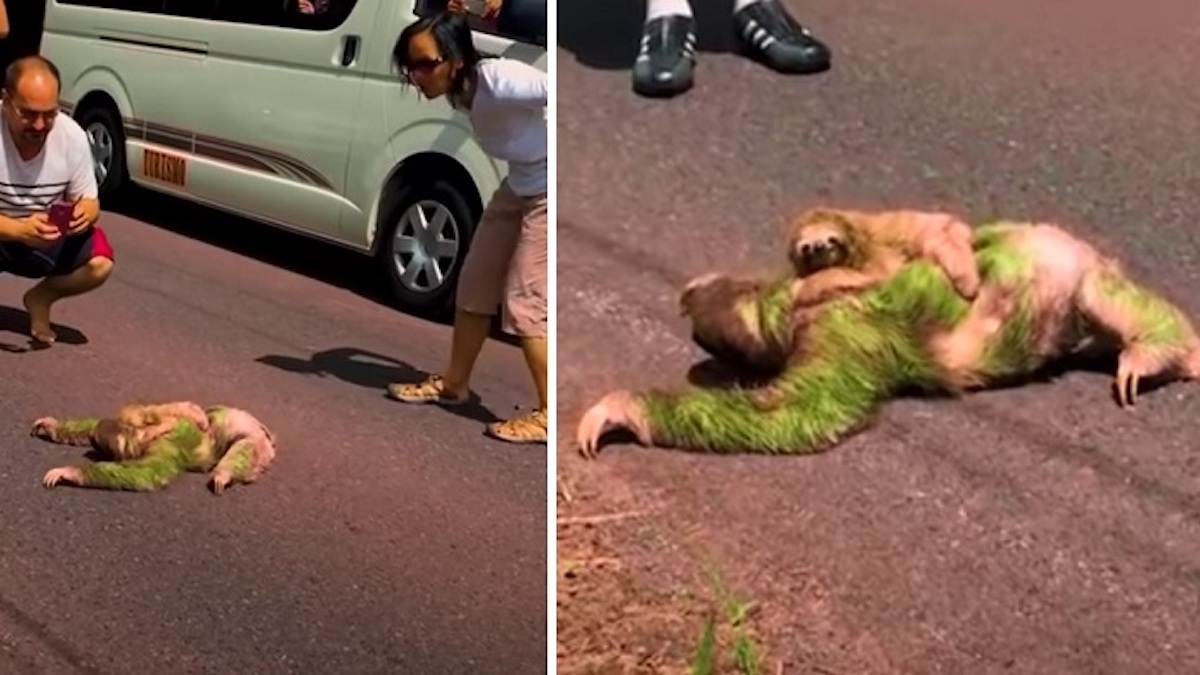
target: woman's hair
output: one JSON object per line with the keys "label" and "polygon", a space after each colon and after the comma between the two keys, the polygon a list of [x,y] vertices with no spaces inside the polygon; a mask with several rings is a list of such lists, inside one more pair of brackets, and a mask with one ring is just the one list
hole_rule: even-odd
{"label": "woman's hair", "polygon": [[431,32],[438,46],[440,56],[447,61],[460,60],[463,65],[455,75],[449,92],[456,95],[463,90],[467,78],[474,70],[481,58],[473,42],[472,30],[465,15],[446,12],[441,12],[422,17],[402,30],[393,48],[393,60],[399,71],[405,72],[408,59],[409,45],[415,36],[427,31]]}

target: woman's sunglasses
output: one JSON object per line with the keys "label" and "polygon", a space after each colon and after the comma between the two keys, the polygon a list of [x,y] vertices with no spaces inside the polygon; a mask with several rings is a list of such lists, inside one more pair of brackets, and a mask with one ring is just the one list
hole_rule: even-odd
{"label": "woman's sunglasses", "polygon": [[425,75],[429,73],[445,61],[444,58],[438,57],[438,58],[414,60],[409,62],[404,66],[405,74],[410,76],[413,75]]}

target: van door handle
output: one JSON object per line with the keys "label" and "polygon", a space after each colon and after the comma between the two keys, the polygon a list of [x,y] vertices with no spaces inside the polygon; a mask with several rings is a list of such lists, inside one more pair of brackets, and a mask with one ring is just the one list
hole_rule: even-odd
{"label": "van door handle", "polygon": [[344,67],[351,67],[356,61],[361,40],[359,36],[355,35],[346,35],[342,41],[341,64]]}

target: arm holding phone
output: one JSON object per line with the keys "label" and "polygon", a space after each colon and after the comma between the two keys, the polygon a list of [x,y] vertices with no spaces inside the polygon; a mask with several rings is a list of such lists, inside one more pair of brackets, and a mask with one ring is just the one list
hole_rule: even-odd
{"label": "arm holding phone", "polygon": [[47,212],[41,212],[21,218],[16,218],[0,215],[0,242],[13,242],[39,249],[48,247],[60,238],[63,234],[58,227],[50,223]]}

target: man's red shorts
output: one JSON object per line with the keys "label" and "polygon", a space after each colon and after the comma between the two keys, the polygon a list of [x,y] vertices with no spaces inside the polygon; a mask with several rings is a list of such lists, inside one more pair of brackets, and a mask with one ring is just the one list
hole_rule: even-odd
{"label": "man's red shorts", "polygon": [[28,278],[43,278],[49,276],[64,276],[84,266],[94,257],[100,257],[115,261],[114,251],[103,229],[98,226],[94,226],[86,232],[78,235],[67,237],[50,249],[43,251],[34,250],[25,245],[11,242],[0,243],[0,274],[5,272]]}

